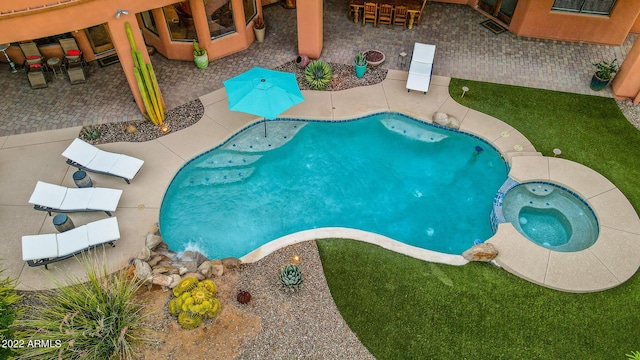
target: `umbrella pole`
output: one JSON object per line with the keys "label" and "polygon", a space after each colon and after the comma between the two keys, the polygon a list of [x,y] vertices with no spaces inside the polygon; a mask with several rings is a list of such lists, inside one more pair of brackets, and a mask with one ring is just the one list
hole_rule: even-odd
{"label": "umbrella pole", "polygon": [[264,135],[266,139],[267,136],[267,123],[266,125],[267,120],[265,117],[264,121],[265,119],[264,124]]}

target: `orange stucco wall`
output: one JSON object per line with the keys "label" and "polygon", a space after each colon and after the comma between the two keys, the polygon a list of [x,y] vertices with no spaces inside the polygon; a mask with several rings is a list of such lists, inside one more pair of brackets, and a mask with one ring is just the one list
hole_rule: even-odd
{"label": "orange stucco wall", "polygon": [[561,40],[574,41],[614,45],[619,45],[623,43],[640,13],[640,1],[618,1],[609,16],[579,14],[550,10],[555,0],[519,0],[514,16],[510,25],[510,31],[518,35],[523,36]]}
{"label": "orange stucco wall", "polygon": [[637,105],[640,101],[640,42],[636,41],[623,62],[612,83],[612,90],[616,98],[623,99],[632,98]]}
{"label": "orange stucco wall", "polygon": [[323,46],[323,0],[305,0],[296,2],[297,10],[298,38],[298,51],[300,55],[306,55],[310,58],[314,59],[318,59],[321,54]]}

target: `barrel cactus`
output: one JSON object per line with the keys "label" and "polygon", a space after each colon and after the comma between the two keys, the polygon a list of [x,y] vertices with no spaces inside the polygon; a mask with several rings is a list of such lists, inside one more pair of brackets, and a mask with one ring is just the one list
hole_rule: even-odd
{"label": "barrel cactus", "polygon": [[280,282],[286,287],[294,290],[298,288],[303,282],[303,277],[301,272],[298,266],[291,264],[285,266],[281,269],[280,276]]}
{"label": "barrel cactus", "polygon": [[191,312],[181,312],[178,317],[178,321],[181,326],[186,329],[193,329],[197,328],[200,324],[203,318],[199,315],[190,313]]}
{"label": "barrel cactus", "polygon": [[215,298],[216,286],[214,282],[210,280],[205,280],[201,282],[192,277],[187,277],[180,282],[174,289],[174,298],[168,303],[168,309],[171,315],[178,317],[178,321],[181,326],[186,329],[192,329],[197,327],[205,317],[211,319],[218,315],[221,309],[221,305],[219,300]]}
{"label": "barrel cactus", "polygon": [[194,277],[186,277],[180,281],[177,286],[172,289],[173,294],[176,298],[177,297],[181,296],[184,292],[187,292],[193,290],[198,284],[198,279]]}

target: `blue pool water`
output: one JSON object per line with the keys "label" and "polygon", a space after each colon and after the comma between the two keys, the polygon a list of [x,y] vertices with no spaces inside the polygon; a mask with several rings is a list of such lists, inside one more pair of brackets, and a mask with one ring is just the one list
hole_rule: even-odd
{"label": "blue pool water", "polygon": [[583,250],[593,245],[599,234],[599,228],[596,216],[586,202],[574,194],[554,184],[545,182],[529,182],[515,186],[506,193],[502,205],[502,210],[505,220],[512,223],[516,229],[530,240],[544,247],[555,251],[566,252],[573,252]]}
{"label": "blue pool water", "polygon": [[263,123],[249,127],[218,147],[196,157],[180,169],[167,189],[160,211],[160,227],[164,239],[173,251],[183,251],[187,245],[195,245],[210,258],[240,257],[273,240],[298,231],[326,227],[346,227],[377,233],[407,244],[448,254],[460,254],[473,245],[476,239],[485,240],[493,235],[489,220],[494,194],[507,177],[507,167],[499,153],[485,141],[463,133],[438,127],[395,113],[383,113],[351,121],[331,122],[276,120],[267,122],[268,138],[264,137]]}

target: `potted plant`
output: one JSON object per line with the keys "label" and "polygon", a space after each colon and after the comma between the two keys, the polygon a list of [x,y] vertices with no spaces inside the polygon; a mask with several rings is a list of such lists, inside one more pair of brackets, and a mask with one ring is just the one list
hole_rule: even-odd
{"label": "potted plant", "polygon": [[590,88],[595,91],[599,91],[606,87],[606,86],[614,76],[612,75],[618,71],[617,59],[610,62],[602,61],[598,63],[594,63],[592,64],[596,69],[591,81]]}
{"label": "potted plant", "polygon": [[365,56],[362,52],[360,52],[356,55],[355,62],[355,68],[356,76],[357,78],[361,78],[364,76],[368,62]]}
{"label": "potted plant", "polygon": [[194,52],[193,50],[194,61],[197,67],[201,69],[204,69],[208,67],[208,56],[206,50],[200,47],[197,41],[194,38],[193,42]]}
{"label": "potted plant", "polygon": [[253,26],[255,34],[255,36],[258,42],[262,43],[264,41],[265,31],[266,26],[264,20],[259,14],[254,21]]}

